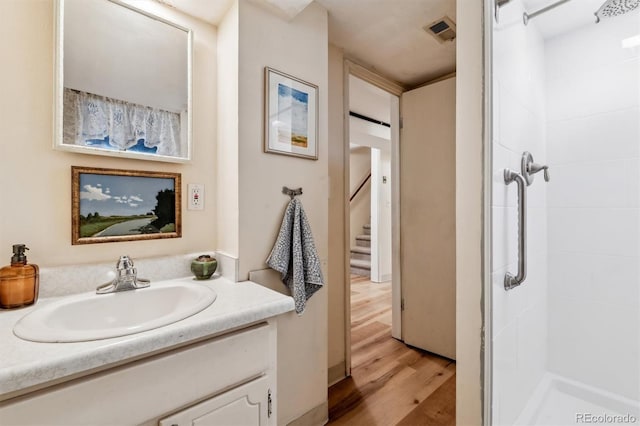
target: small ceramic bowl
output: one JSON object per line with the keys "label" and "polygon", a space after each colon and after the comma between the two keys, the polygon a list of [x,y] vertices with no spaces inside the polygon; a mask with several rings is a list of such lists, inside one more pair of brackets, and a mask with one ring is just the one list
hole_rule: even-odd
{"label": "small ceramic bowl", "polygon": [[213,257],[209,255],[201,255],[192,261],[191,266],[191,270],[197,280],[207,280],[213,275],[217,268],[217,260]]}

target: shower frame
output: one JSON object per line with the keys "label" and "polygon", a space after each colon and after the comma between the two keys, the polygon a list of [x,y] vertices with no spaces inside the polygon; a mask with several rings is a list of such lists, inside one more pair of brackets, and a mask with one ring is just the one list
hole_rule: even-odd
{"label": "shower frame", "polygon": [[492,209],[493,139],[493,40],[494,19],[498,20],[499,7],[509,1],[489,0],[484,0],[483,21],[483,126],[482,171],[483,182],[482,187],[482,298],[483,319],[482,332],[481,366],[483,425],[487,426],[492,425],[493,377],[493,349],[492,345],[493,327],[492,321],[493,303],[493,295],[491,271],[492,241]]}

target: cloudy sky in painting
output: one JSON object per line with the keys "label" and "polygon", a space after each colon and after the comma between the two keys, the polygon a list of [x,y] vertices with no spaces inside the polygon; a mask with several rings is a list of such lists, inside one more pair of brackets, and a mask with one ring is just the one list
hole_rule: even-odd
{"label": "cloudy sky in painting", "polygon": [[306,137],[308,132],[308,125],[307,121],[308,113],[308,94],[290,87],[283,84],[278,84],[278,120],[291,125],[291,133]]}
{"label": "cloudy sky in painting", "polygon": [[101,216],[122,215],[142,215],[152,211],[156,205],[156,194],[163,189],[174,189],[174,183],[173,179],[89,174],[82,173],[80,177],[80,214],[85,216],[89,213],[98,212]]}

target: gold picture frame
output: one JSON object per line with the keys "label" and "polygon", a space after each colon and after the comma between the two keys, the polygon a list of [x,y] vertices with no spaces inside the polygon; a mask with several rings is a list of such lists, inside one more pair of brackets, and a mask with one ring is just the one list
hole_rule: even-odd
{"label": "gold picture frame", "polygon": [[116,169],[92,168],[72,166],[72,245],[85,244],[171,238],[181,238],[181,177],[180,173],[139,171]]}

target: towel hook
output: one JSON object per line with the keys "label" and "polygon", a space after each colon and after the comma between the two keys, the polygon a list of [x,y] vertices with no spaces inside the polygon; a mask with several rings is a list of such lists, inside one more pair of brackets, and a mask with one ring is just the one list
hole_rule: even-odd
{"label": "towel hook", "polygon": [[291,199],[298,195],[302,195],[303,193],[302,188],[292,189],[289,188],[285,186],[283,186],[282,189],[282,193],[286,195],[289,195]]}

